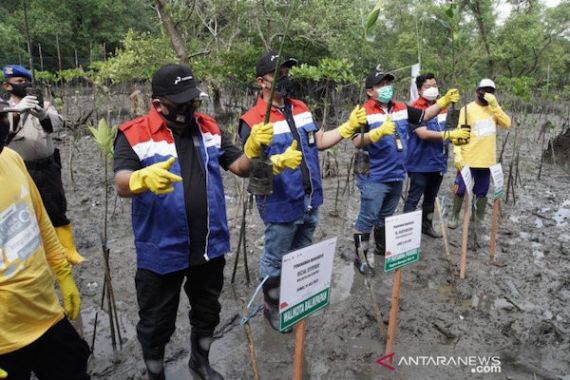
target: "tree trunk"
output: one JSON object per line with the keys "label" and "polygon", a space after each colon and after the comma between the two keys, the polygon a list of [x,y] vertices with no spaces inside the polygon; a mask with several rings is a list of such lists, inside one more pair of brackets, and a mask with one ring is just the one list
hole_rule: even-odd
{"label": "tree trunk", "polygon": [[493,56],[492,58],[491,44],[490,44],[488,32],[485,25],[485,17],[484,10],[481,9],[481,0],[472,0],[467,3],[469,7],[473,13],[479,30],[480,36],[484,46],[487,55],[488,61],[488,76],[493,79],[495,75],[495,62]]}
{"label": "tree trunk", "polygon": [[189,65],[188,54],[184,41],[176,27],[175,23],[171,15],[166,8],[167,6],[167,0],[154,0],[156,5],[156,9],[162,24],[166,30],[170,38],[171,43],[174,50],[181,64]]}

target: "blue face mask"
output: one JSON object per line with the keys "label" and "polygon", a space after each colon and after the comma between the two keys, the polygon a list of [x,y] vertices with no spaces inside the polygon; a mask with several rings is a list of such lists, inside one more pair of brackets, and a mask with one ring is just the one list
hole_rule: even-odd
{"label": "blue face mask", "polygon": [[389,103],[392,99],[393,95],[393,88],[391,85],[387,85],[377,90],[378,94],[377,98],[379,102],[385,104]]}

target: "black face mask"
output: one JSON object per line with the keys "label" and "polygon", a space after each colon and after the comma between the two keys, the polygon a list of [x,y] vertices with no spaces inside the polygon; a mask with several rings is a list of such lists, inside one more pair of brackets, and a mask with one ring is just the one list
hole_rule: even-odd
{"label": "black face mask", "polygon": [[9,133],[10,125],[7,113],[0,113],[0,153],[1,153],[4,147]]}
{"label": "black face mask", "polygon": [[169,111],[167,115],[163,115],[166,120],[180,124],[189,124],[192,119],[197,108],[196,102],[188,102],[190,103],[181,104],[174,107],[167,106],[168,111]]}
{"label": "black face mask", "polygon": [[285,97],[289,95],[291,91],[292,83],[292,82],[289,76],[281,76],[276,83],[275,87],[275,91],[279,93],[281,97]]}
{"label": "black face mask", "polygon": [[13,94],[15,96],[20,98],[24,98],[27,94],[26,93],[26,89],[32,87],[32,85],[29,81],[24,83],[15,84],[11,84],[12,88],[9,92]]}

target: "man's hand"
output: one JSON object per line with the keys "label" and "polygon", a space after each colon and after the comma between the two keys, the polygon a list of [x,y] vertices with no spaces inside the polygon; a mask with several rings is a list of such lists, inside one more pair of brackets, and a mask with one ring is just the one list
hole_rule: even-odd
{"label": "man's hand", "polygon": [[448,107],[450,103],[457,103],[460,99],[460,95],[458,90],[456,89],[449,89],[445,95],[436,101],[437,105],[442,109],[446,108]]}
{"label": "man's hand", "polygon": [[484,94],[484,98],[485,100],[491,108],[497,108],[499,107],[498,102],[496,98],[493,94],[487,92]]}
{"label": "man's hand", "polygon": [[6,379],[8,377],[8,373],[2,369],[0,367],[0,379]]}
{"label": "man's hand", "polygon": [[64,274],[56,277],[56,278],[60,288],[63,300],[65,312],[69,319],[75,320],[79,315],[81,302],[79,292],[76,286],[72,276],[71,271]]}
{"label": "man's hand", "polygon": [[378,142],[381,138],[385,136],[392,135],[395,133],[396,128],[395,124],[391,120],[389,116],[387,116],[383,124],[378,128],[372,129],[369,133],[369,138],[372,143]]}
{"label": "man's hand", "polygon": [[360,126],[366,124],[366,111],[358,104],[353,110],[350,115],[348,121],[343,124],[339,127],[339,132],[342,137],[346,139],[351,137],[354,133],[358,132]]}
{"label": "man's hand", "polygon": [[20,101],[14,108],[18,110],[20,112],[25,112],[30,111],[35,108],[40,106],[36,96],[28,95],[23,98]]}
{"label": "man's hand", "polygon": [[466,129],[460,128],[458,128],[453,130],[447,131],[443,131],[442,141],[450,140],[455,146],[457,143],[458,139],[466,139],[470,137],[470,131]]}
{"label": "man's hand", "polygon": [[46,109],[42,107],[38,105],[31,109],[30,108],[30,113],[34,116],[40,120],[44,120],[47,116],[48,118],[48,113]]}
{"label": "man's hand", "polygon": [[164,194],[172,192],[174,190],[173,183],[182,181],[181,177],[168,171],[172,166],[176,159],[172,157],[165,161],[157,163],[136,171],[131,174],[129,181],[129,189],[134,193],[139,193],[148,190],[156,194]]}
{"label": "man's hand", "polygon": [[273,174],[276,175],[280,174],[285,168],[292,169],[296,169],[300,164],[302,160],[302,152],[297,150],[297,141],[294,139],[291,145],[285,152],[281,154],[273,155],[270,158],[273,164]]}
{"label": "man's hand", "polygon": [[261,156],[263,147],[268,145],[271,143],[273,136],[273,127],[272,123],[260,123],[254,125],[251,130],[250,136],[248,138],[244,146],[244,152],[246,156],[250,159]]}

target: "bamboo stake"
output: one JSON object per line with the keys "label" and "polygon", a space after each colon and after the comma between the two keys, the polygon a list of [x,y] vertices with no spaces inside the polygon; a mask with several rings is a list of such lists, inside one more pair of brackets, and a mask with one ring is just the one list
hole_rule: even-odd
{"label": "bamboo stake", "polygon": [[304,347],[306,327],[306,319],[304,319],[295,325],[295,351],[293,373],[293,380],[303,380],[303,369]]}
{"label": "bamboo stake", "polygon": [[392,302],[390,311],[390,315],[388,327],[386,347],[385,354],[389,354],[393,352],[393,349],[395,341],[397,318],[399,306],[400,291],[401,273],[401,269],[396,269],[392,289]]}
{"label": "bamboo stake", "polygon": [[470,212],[470,208],[471,210],[468,192],[466,191],[464,198],[464,212],[462,234],[461,259],[460,264],[460,278],[462,281],[465,277],[467,257],[468,239],[468,235]]}
{"label": "bamboo stake", "polygon": [[450,273],[451,285],[453,290],[455,290],[456,284],[455,277],[455,273],[453,269],[453,264],[448,241],[446,227],[443,218],[440,201],[439,202],[439,197],[436,197],[435,202],[437,212],[439,217],[442,236],[444,241],[444,245],[446,257],[448,262],[448,268]]}
{"label": "bamboo stake", "polygon": [[490,262],[495,262],[496,244],[497,224],[500,210],[500,199],[498,198],[494,200],[492,216],[492,221],[490,241]]}
{"label": "bamboo stake", "polygon": [[[254,344],[253,336],[249,322],[243,324],[248,343],[248,348],[250,359],[250,363],[252,368],[253,374],[253,380],[260,380],[259,373],[256,358],[256,354]],[[243,314],[245,318],[248,314],[246,303],[243,297],[241,297],[240,300]]]}

